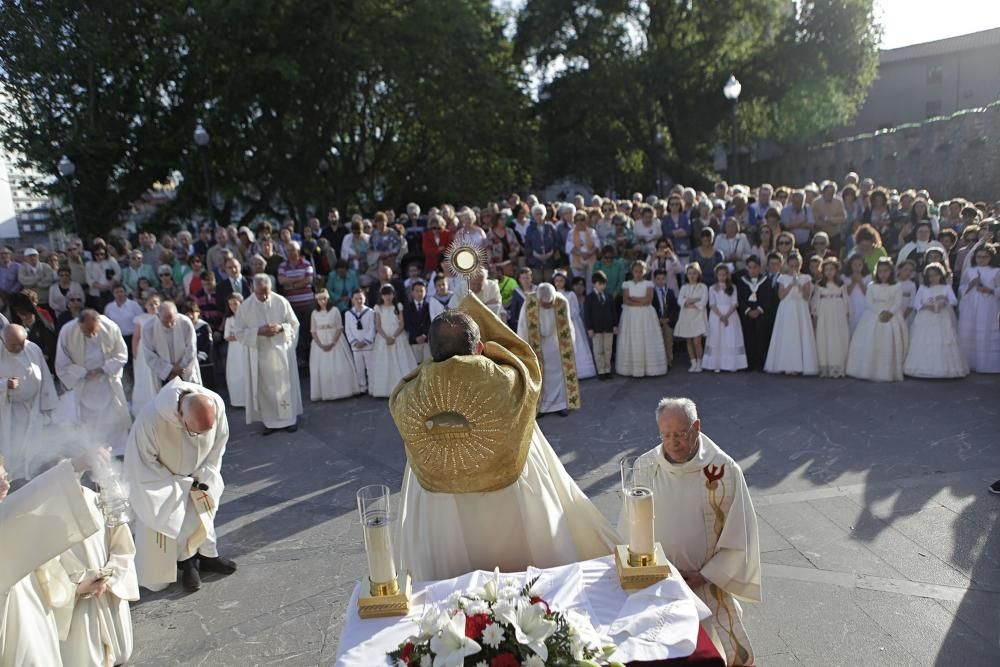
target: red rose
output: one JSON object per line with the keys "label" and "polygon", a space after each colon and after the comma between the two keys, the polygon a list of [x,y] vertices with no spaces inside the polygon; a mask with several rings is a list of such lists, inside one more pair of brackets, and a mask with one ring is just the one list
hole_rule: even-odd
{"label": "red rose", "polygon": [[508,652],[500,654],[493,658],[490,663],[490,667],[521,667],[520,661],[512,654]]}
{"label": "red rose", "polygon": [[408,665],[410,661],[410,657],[415,647],[412,642],[407,642],[402,649],[400,654],[400,658],[404,663]]}
{"label": "red rose", "polygon": [[546,610],[546,615],[551,614],[551,610],[548,604],[544,599],[539,596],[532,596],[529,601],[533,605],[537,603],[540,603],[544,605]]}
{"label": "red rose", "polygon": [[466,637],[478,642],[481,639],[484,628],[492,622],[489,614],[483,613],[470,615],[466,618],[465,631]]}

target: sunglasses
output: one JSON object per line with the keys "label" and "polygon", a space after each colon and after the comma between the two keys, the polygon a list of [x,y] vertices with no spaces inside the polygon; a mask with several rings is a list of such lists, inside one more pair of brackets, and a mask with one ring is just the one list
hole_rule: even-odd
{"label": "sunglasses", "polygon": [[71,302],[82,302],[82,299],[78,298],[69,298],[68,301]]}
{"label": "sunglasses", "polygon": [[777,242],[777,245],[791,245],[791,242],[786,240],[782,240]]}

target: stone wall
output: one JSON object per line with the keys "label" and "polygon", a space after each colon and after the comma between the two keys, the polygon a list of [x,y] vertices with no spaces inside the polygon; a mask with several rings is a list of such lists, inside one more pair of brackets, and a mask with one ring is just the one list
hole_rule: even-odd
{"label": "stone wall", "polygon": [[847,172],[856,171],[863,177],[873,177],[878,184],[902,190],[908,188],[927,188],[935,200],[941,201],[954,197],[962,197],[972,200],[994,201],[1000,199],[1000,99],[987,107],[962,111],[952,115],[796,150],[788,149],[780,156],[752,164],[754,182],[800,186],[806,183],[831,178],[840,183]]}

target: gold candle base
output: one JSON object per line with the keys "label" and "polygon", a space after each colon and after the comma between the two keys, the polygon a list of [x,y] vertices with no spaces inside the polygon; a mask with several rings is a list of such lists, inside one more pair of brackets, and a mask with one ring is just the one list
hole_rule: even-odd
{"label": "gold candle base", "polygon": [[661,544],[656,541],[653,554],[632,554],[626,545],[616,545],[615,550],[615,562],[621,586],[625,590],[635,590],[644,588],[670,576],[671,570]]}
{"label": "gold candle base", "polygon": [[371,582],[369,578],[362,582],[362,592],[368,584],[371,595],[358,597],[358,616],[363,619],[397,616],[404,616],[409,613],[412,590],[412,581],[409,573],[398,576],[402,581],[402,588],[397,580],[385,583]]}

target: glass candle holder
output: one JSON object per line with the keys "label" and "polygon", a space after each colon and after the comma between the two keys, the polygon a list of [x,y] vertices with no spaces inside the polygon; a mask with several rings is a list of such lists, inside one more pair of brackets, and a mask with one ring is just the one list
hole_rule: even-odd
{"label": "glass candle holder", "polygon": [[390,509],[390,491],[386,485],[370,485],[361,488],[357,493],[357,500],[364,536],[364,540],[369,570],[370,592],[371,596],[395,595],[399,590],[391,535],[394,521]]}
{"label": "glass candle holder", "polygon": [[122,482],[120,474],[109,464],[92,469],[92,476],[99,489],[97,505],[104,516],[106,528],[113,528],[128,524],[130,520],[131,507],[126,490]]}
{"label": "glass candle holder", "polygon": [[628,529],[628,538],[629,564],[633,566],[655,565],[655,534],[654,523],[653,474],[655,470],[655,461],[634,456],[626,456],[620,462],[623,499]]}

